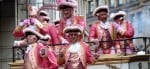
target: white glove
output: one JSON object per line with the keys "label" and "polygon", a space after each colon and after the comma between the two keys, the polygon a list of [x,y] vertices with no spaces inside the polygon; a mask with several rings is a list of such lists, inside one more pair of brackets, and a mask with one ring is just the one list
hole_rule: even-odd
{"label": "white glove", "polygon": [[14,41],[14,46],[19,46],[20,42],[18,41]]}
{"label": "white glove", "polygon": [[62,44],[68,44],[69,43],[66,39],[62,38],[61,41]]}
{"label": "white glove", "polygon": [[51,39],[51,36],[47,35],[44,36],[40,39],[49,40]]}
{"label": "white glove", "polygon": [[97,47],[98,47],[100,42],[99,41],[98,39],[91,39],[93,40],[90,40],[94,42],[94,46]]}
{"label": "white glove", "polygon": [[19,40],[21,41],[14,41],[14,46],[26,46],[27,44],[28,43],[24,40]]}

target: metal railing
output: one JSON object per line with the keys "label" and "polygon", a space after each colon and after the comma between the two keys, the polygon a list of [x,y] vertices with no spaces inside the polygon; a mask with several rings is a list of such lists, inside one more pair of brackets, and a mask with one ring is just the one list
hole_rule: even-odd
{"label": "metal railing", "polygon": [[[127,42],[126,44],[127,40],[141,39],[142,39],[144,44],[144,47],[143,52],[144,50],[146,54],[150,54],[150,50],[149,52],[147,49],[150,45],[150,37],[136,37],[132,38],[129,38],[120,40],[116,40],[104,41],[98,41],[101,42],[111,42],[120,41],[124,41],[124,47],[120,49],[123,49],[124,51],[124,56],[128,55],[127,54],[126,52],[127,46],[126,48],[127,44],[126,46]],[[16,55],[16,49],[20,49],[22,52],[24,58],[25,50],[24,48],[28,47],[26,46],[17,47],[19,46],[14,46],[12,47],[13,51],[12,49],[13,53],[12,51],[13,55],[12,58],[13,56],[13,62],[15,62],[16,58],[15,59]],[[68,45],[66,44],[52,44],[50,45],[47,46],[57,46]],[[136,52],[140,51],[137,47],[136,49],[135,47],[134,52]],[[86,42],[86,43],[91,44],[92,43],[92,44],[96,42]],[[147,44],[147,39],[149,41]]]}

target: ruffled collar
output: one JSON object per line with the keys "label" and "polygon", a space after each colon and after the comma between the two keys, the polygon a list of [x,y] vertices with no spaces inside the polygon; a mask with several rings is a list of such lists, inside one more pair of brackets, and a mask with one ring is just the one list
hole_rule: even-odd
{"label": "ruffled collar", "polygon": [[79,52],[80,48],[80,43],[78,42],[75,43],[70,45],[69,50],[69,52],[76,53],[74,52]]}
{"label": "ruffled collar", "polygon": [[110,27],[109,22],[106,21],[106,22],[99,21],[100,25],[100,27],[105,28],[103,29],[108,29]]}

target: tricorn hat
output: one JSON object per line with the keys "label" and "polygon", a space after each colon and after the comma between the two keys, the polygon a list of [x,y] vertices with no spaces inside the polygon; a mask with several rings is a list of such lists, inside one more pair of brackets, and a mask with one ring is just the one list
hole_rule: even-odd
{"label": "tricorn hat", "polygon": [[64,6],[73,7],[71,8],[76,8],[77,6],[77,1],[75,0],[57,0],[57,5],[58,9],[59,9]]}
{"label": "tricorn hat", "polygon": [[46,40],[50,39],[50,36],[40,34],[39,32],[34,30],[30,28],[27,28],[23,29],[23,34],[24,32],[25,36],[29,35],[33,34],[31,35],[36,35],[39,39],[43,39]]}
{"label": "tricorn hat", "polygon": [[106,10],[104,11],[109,12],[109,9],[107,5],[102,5],[104,6],[100,6],[94,9],[93,14],[93,16],[97,16],[97,14],[99,11]]}
{"label": "tricorn hat", "polygon": [[47,15],[49,15],[48,12],[47,12],[43,10],[41,10],[40,12],[39,10],[39,15],[49,16]]}
{"label": "tricorn hat", "polygon": [[68,26],[64,28],[63,33],[74,32],[79,32],[83,33],[83,29],[79,26],[75,25],[76,26]]}
{"label": "tricorn hat", "polygon": [[118,17],[122,17],[126,15],[126,12],[122,11],[118,11],[117,13],[113,13],[110,15],[110,19],[114,19],[113,20],[117,18]]}

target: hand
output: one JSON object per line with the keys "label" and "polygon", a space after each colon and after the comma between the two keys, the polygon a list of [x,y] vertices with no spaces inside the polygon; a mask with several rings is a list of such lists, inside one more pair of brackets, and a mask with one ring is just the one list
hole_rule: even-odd
{"label": "hand", "polygon": [[18,41],[14,41],[14,46],[26,46],[27,44],[26,40],[22,40]]}
{"label": "hand", "polygon": [[121,55],[122,53],[120,49],[117,49],[117,55]]}
{"label": "hand", "polygon": [[19,41],[14,41],[14,46],[19,46]]}
{"label": "hand", "polygon": [[26,19],[18,24],[20,25],[18,26],[25,26],[29,24],[29,20],[27,19]]}
{"label": "hand", "polygon": [[30,20],[30,24],[33,25],[36,23],[36,18],[31,18]]}
{"label": "hand", "polygon": [[120,27],[117,29],[117,32],[122,35],[124,35],[124,34],[126,30]]}
{"label": "hand", "polygon": [[100,55],[101,54],[95,53],[93,53],[93,54],[96,60],[97,59],[98,59]]}
{"label": "hand", "polygon": [[48,35],[46,35],[42,37],[41,40],[47,40],[47,41],[51,39],[52,38]]}
{"label": "hand", "polygon": [[42,40],[38,40],[38,42],[44,44],[42,45],[47,45],[49,43],[46,41]]}
{"label": "hand", "polygon": [[23,22],[23,25],[29,25],[30,21],[29,19],[25,19]]}
{"label": "hand", "polygon": [[116,23],[114,23],[114,26],[117,30],[120,26],[120,25]]}
{"label": "hand", "polygon": [[99,40],[97,39],[92,38],[91,40],[90,38],[90,41],[96,44],[97,43],[99,43]]}
{"label": "hand", "polygon": [[99,40],[97,39],[92,39],[91,41],[95,42],[93,43],[95,47],[98,47],[99,45]]}
{"label": "hand", "polygon": [[62,38],[61,41],[62,44],[68,44],[69,43],[66,39]]}
{"label": "hand", "polygon": [[96,44],[98,42],[99,44],[99,40],[97,39],[93,39],[92,42],[93,40]]}

